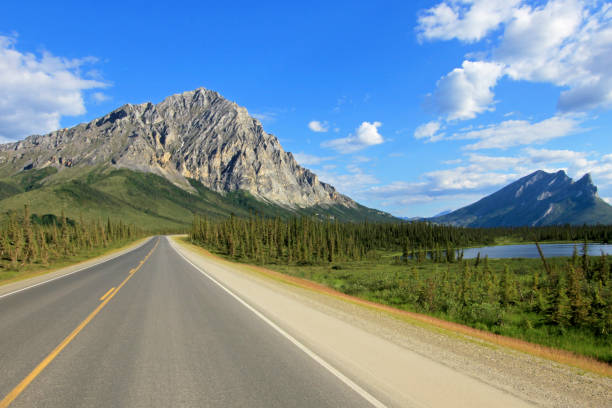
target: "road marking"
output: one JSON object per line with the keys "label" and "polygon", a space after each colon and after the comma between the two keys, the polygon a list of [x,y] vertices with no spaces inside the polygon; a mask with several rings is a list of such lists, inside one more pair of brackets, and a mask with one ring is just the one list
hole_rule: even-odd
{"label": "road marking", "polygon": [[175,244],[171,242],[171,247],[187,262],[206,277],[226,292],[241,304],[301,350],[333,375],[375,407],[378,408],[386,408],[388,407],[364,389],[343,374],[337,369],[284,330],[229,289],[191,261],[175,248]]}
{"label": "road marking", "polygon": [[[27,376],[8,394],[0,401],[0,408],[7,408],[28,386],[59,354],[88,324],[108,303],[128,281],[135,274],[130,274],[124,279],[114,292],[113,292],[70,333],[42,362],[37,365],[31,373]],[[146,261],[157,247],[159,243],[159,237],[157,242],[144,259]],[[141,262],[136,269],[137,271],[145,262]]]}
{"label": "road marking", "polygon": [[64,278],[77,273],[94,267],[114,259],[140,248],[146,244],[151,240],[149,239],[136,247],[126,252],[119,253],[115,255],[101,261],[88,266],[86,266],[77,270],[54,278],[20,289],[8,293],[3,295],[0,295],[0,299],[4,298],[23,291],[52,282],[53,281]]}
{"label": "road marking", "polygon": [[115,287],[113,287],[107,291],[107,292],[98,300],[103,301],[111,294],[111,292],[115,290]]}

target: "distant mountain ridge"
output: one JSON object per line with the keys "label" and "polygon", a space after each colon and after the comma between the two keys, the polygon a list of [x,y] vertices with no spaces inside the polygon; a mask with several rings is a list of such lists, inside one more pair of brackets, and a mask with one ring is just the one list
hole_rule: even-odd
{"label": "distant mountain ridge", "polygon": [[537,171],[472,204],[445,215],[433,217],[430,221],[438,223],[469,227],[524,226],[536,226],[570,224],[574,225],[591,224],[612,224],[612,207],[597,195],[597,187],[593,184],[590,174],[585,175],[577,181],[573,180],[562,170],[555,173],[548,173],[544,171]]}

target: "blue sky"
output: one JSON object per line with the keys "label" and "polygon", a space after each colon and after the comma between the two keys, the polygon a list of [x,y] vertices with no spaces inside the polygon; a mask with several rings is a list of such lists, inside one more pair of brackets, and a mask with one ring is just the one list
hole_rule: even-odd
{"label": "blue sky", "polygon": [[586,0],[547,0],[532,2],[517,0],[449,0],[443,1],[327,2],[204,2],[110,2],[85,4],[81,2],[8,2],[0,15],[0,141],[10,141],[91,120],[124,103],[159,102],[166,96],[204,86],[244,106],[263,122],[265,129],[279,138],[285,150],[293,152],[300,163],[363,204],[403,216],[427,216],[466,205],[532,171],[565,169],[573,178],[590,171],[603,199],[612,197],[612,3]]}

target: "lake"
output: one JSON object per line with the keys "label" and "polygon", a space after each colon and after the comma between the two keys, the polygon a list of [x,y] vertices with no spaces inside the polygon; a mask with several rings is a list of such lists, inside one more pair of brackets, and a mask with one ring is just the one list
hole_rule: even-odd
{"label": "lake", "polygon": [[[464,249],[464,259],[475,259],[480,251],[481,257],[487,256],[492,259],[495,258],[540,258],[535,244],[529,244],[527,245],[513,245],[495,246],[475,248]],[[540,244],[545,257],[568,257],[572,256],[575,244],[571,243],[565,243],[563,244]],[[602,250],[606,254],[612,254],[612,244],[588,244],[588,254],[594,256],[600,256]],[[583,243],[576,244],[579,255],[582,255],[582,249]]]}

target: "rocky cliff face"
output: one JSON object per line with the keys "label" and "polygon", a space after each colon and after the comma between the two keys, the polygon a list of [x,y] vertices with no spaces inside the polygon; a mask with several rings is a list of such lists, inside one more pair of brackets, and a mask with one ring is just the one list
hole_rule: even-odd
{"label": "rocky cliff face", "polygon": [[60,169],[81,166],[109,165],[158,174],[187,190],[191,188],[186,178],[194,178],[213,190],[221,192],[245,190],[262,200],[290,207],[339,204],[348,207],[357,206],[351,199],[340,194],[330,185],[320,182],[315,174],[299,165],[291,154],[284,151],[276,137],[265,132],[260,122],[249,115],[246,109],[226,100],[216,92],[200,88],[196,90],[171,96],[158,104],[125,105],[103,117],[88,123],[42,135],[31,136],[22,141],[0,146],[0,169],[16,172],[24,169],[54,166]]}
{"label": "rocky cliff face", "polygon": [[445,215],[433,218],[433,222],[473,227],[515,226],[528,225],[532,226],[566,224],[612,224],[612,207],[597,196],[597,188],[593,183],[588,173],[578,181],[574,181],[563,171],[552,173],[537,171],[470,205]]}

